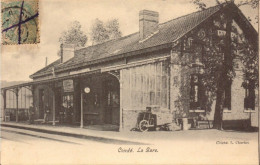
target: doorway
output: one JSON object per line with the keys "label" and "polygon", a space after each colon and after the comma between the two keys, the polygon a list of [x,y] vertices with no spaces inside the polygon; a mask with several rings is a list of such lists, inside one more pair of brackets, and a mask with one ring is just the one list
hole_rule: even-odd
{"label": "doorway", "polygon": [[43,119],[44,117],[44,89],[40,89],[39,92],[39,119]]}
{"label": "doorway", "polygon": [[107,124],[112,124],[119,125],[120,107],[120,92],[119,83],[117,79],[116,78],[112,78],[103,82],[104,96],[104,104],[105,102],[104,109],[104,123]]}
{"label": "doorway", "polygon": [[74,112],[74,94],[72,93],[63,93],[62,100],[62,106],[61,104],[63,115],[62,113],[63,117],[62,115],[63,118],[62,121],[66,123],[72,124],[73,120]]}

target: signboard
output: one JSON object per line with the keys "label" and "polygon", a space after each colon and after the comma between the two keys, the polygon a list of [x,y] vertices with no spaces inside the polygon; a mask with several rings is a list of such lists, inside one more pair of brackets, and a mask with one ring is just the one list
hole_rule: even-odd
{"label": "signboard", "polygon": [[[219,37],[224,37],[226,35],[226,31],[222,30],[217,30],[217,33]],[[237,38],[237,37],[236,33],[232,32],[231,33],[231,37],[232,39]]]}
{"label": "signboard", "polygon": [[73,92],[74,91],[73,80],[69,79],[70,80],[64,80],[63,83],[63,88],[64,92]]}
{"label": "signboard", "polygon": [[226,35],[226,31],[222,30],[217,30],[218,36],[221,37],[225,36]]}

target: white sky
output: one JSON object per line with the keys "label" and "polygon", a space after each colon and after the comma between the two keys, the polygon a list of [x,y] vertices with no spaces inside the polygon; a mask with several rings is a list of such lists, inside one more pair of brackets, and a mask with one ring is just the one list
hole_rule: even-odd
{"label": "white sky", "polygon": [[[81,23],[83,31],[87,34],[89,33],[91,24],[92,24],[95,18],[105,21],[112,18],[119,18],[120,28],[124,36],[138,31],[139,27],[138,18],[139,11],[143,9],[153,10],[159,12],[159,19],[161,23],[180,16],[191,13],[197,10],[195,6],[190,3],[190,0],[121,0],[63,0],[40,0],[39,6],[40,28],[40,43],[36,45],[2,46],[1,55],[1,80],[13,81],[30,80],[29,75],[35,72],[45,66],[45,58],[48,57],[48,64],[58,59],[57,53],[59,49],[59,44],[58,40],[61,33],[67,29],[70,22],[77,20]],[[247,16],[253,17],[257,14],[257,10],[253,10],[249,7],[244,7],[240,9]],[[207,0],[209,5],[210,6],[214,5],[214,0]],[[256,29],[258,27],[254,25]]]}

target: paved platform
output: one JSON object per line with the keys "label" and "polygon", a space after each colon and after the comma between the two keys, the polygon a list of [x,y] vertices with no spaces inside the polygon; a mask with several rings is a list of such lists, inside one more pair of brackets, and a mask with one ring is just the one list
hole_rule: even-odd
{"label": "paved platform", "polygon": [[[41,132],[45,133],[62,135],[66,136],[70,136],[80,138],[101,138],[104,140],[111,141],[112,144],[114,140],[118,142],[121,141],[123,145],[124,141],[128,144],[150,144],[148,143],[147,143],[143,140],[137,137],[136,135],[142,133],[136,132],[127,132],[121,133],[123,132],[109,131],[102,131],[102,130],[98,128],[96,130],[94,129],[98,126],[93,127],[87,126],[83,128],[80,128],[76,126],[62,126],[64,125],[53,126],[50,124],[30,124],[30,125],[26,123],[6,122],[1,122],[1,127],[9,127],[22,129],[35,131],[37,132]],[[108,127],[110,126],[105,126]]]}
{"label": "paved platform", "polygon": [[149,131],[147,132],[129,131],[118,132],[114,131],[108,131],[92,130],[87,128],[79,128],[79,126],[64,126],[60,125],[56,126],[52,126],[51,124],[47,125],[29,125],[25,123],[7,122],[2,122],[0,127],[9,127],[22,129],[40,132],[67,136],[79,138],[88,139],[92,138],[99,139],[108,143],[112,143],[116,141],[116,143],[124,144],[143,145],[157,144],[161,142],[177,142],[190,141],[194,142],[204,140],[217,141],[221,139],[241,139],[242,137],[247,140],[255,140],[259,138],[257,138],[258,132],[250,132],[230,130],[221,130],[223,131],[212,129],[197,130],[175,131]]}

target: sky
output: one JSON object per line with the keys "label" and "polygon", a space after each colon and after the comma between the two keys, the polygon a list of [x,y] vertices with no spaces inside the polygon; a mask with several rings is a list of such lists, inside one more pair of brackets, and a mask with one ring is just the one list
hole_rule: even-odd
{"label": "sky", "polygon": [[[175,18],[197,11],[196,6],[190,3],[190,0],[121,0],[40,0],[39,5],[39,10],[40,44],[23,45],[1,45],[1,80],[12,81],[30,81],[29,75],[32,74],[45,66],[46,56],[48,60],[48,64],[58,59],[57,53],[60,47],[59,38],[62,32],[67,30],[70,23],[76,20],[80,22],[82,26],[82,30],[89,36],[91,26],[95,19],[97,18],[104,21],[114,18],[118,19],[123,36],[139,31],[139,22],[138,18],[139,11],[144,9],[153,10],[159,12],[159,22],[162,23]],[[253,17],[258,13],[257,10],[253,10],[249,7],[244,7],[240,9],[247,16]],[[214,0],[205,0],[209,7],[210,6],[214,5]],[[90,40],[87,45],[91,44]],[[253,26],[257,29],[257,25]]]}

